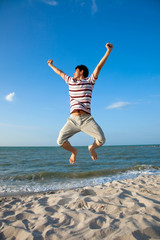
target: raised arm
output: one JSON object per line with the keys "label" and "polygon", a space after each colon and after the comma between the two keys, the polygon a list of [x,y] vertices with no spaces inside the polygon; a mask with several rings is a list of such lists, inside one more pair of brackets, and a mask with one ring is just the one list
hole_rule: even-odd
{"label": "raised arm", "polygon": [[64,79],[65,79],[65,73],[53,65],[53,60],[49,59],[48,62],[49,67],[51,67],[54,71],[56,73]]}
{"label": "raised arm", "polygon": [[98,64],[93,72],[93,76],[96,78],[98,78],[98,76],[107,59],[113,48],[113,45],[109,43],[107,43],[106,46],[107,50],[105,54]]}

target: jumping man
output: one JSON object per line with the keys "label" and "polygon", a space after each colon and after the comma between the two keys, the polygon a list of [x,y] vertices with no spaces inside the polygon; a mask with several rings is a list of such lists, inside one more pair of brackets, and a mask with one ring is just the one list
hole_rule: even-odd
{"label": "jumping man", "polygon": [[95,138],[93,144],[88,147],[91,157],[94,161],[97,160],[97,154],[94,149],[101,147],[105,143],[105,139],[104,134],[102,130],[91,115],[91,111],[90,107],[93,87],[98,77],[100,72],[106,61],[113,48],[113,45],[107,42],[106,46],[107,50],[105,54],[98,64],[90,77],[88,77],[89,72],[87,67],[83,65],[80,65],[75,68],[74,78],[67,75],[62,71],[53,65],[53,60],[48,60],[48,64],[57,74],[63,78],[65,82],[69,85],[70,107],[70,116],[67,121],[67,122],[61,130],[58,137],[57,141],[58,145],[72,153],[70,159],[70,163],[73,164],[75,163],[78,150],[71,145],[68,140],[71,137],[75,134],[81,131]]}

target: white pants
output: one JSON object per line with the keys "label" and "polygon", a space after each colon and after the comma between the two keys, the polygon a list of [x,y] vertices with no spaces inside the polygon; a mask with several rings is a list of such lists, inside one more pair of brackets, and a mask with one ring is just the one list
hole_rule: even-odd
{"label": "white pants", "polygon": [[95,122],[94,118],[89,114],[86,114],[82,115],[77,115],[79,116],[71,115],[67,120],[67,122],[61,130],[58,137],[57,141],[57,145],[62,146],[64,142],[67,142],[69,138],[73,136],[75,134],[81,131],[89,135],[99,142],[99,143],[103,145],[105,142],[105,137],[103,132],[99,125]]}

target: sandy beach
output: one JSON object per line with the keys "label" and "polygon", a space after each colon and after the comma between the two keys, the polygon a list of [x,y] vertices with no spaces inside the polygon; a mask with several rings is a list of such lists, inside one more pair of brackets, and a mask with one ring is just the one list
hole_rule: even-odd
{"label": "sandy beach", "polygon": [[137,178],[119,181],[115,181],[93,187],[87,187],[69,190],[62,190],[22,196],[9,196],[0,198],[0,239],[33,240],[69,239],[72,240],[76,239],[91,240],[103,239],[114,240],[132,240],[136,239],[141,240],[156,239],[160,239],[160,175],[156,176],[152,175],[144,175]]}

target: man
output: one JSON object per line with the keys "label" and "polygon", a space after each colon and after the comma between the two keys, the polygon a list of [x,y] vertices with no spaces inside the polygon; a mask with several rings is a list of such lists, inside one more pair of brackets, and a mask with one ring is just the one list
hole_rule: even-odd
{"label": "man", "polygon": [[90,107],[93,87],[98,77],[101,70],[113,48],[113,44],[107,43],[106,46],[107,50],[105,54],[96,67],[92,74],[88,79],[88,68],[83,65],[77,66],[75,69],[74,78],[68,76],[62,71],[53,65],[53,60],[48,60],[48,64],[57,74],[63,78],[65,82],[69,85],[70,105],[70,116],[67,121],[67,122],[61,130],[57,141],[58,145],[72,153],[70,159],[70,163],[73,164],[75,163],[77,154],[79,150],[75,148],[69,143],[68,139],[75,134],[81,131],[91,136],[95,139],[93,144],[88,147],[91,157],[94,161],[97,160],[97,154],[94,149],[101,147],[105,143],[105,139],[103,131],[100,127],[95,121],[91,115]]}

